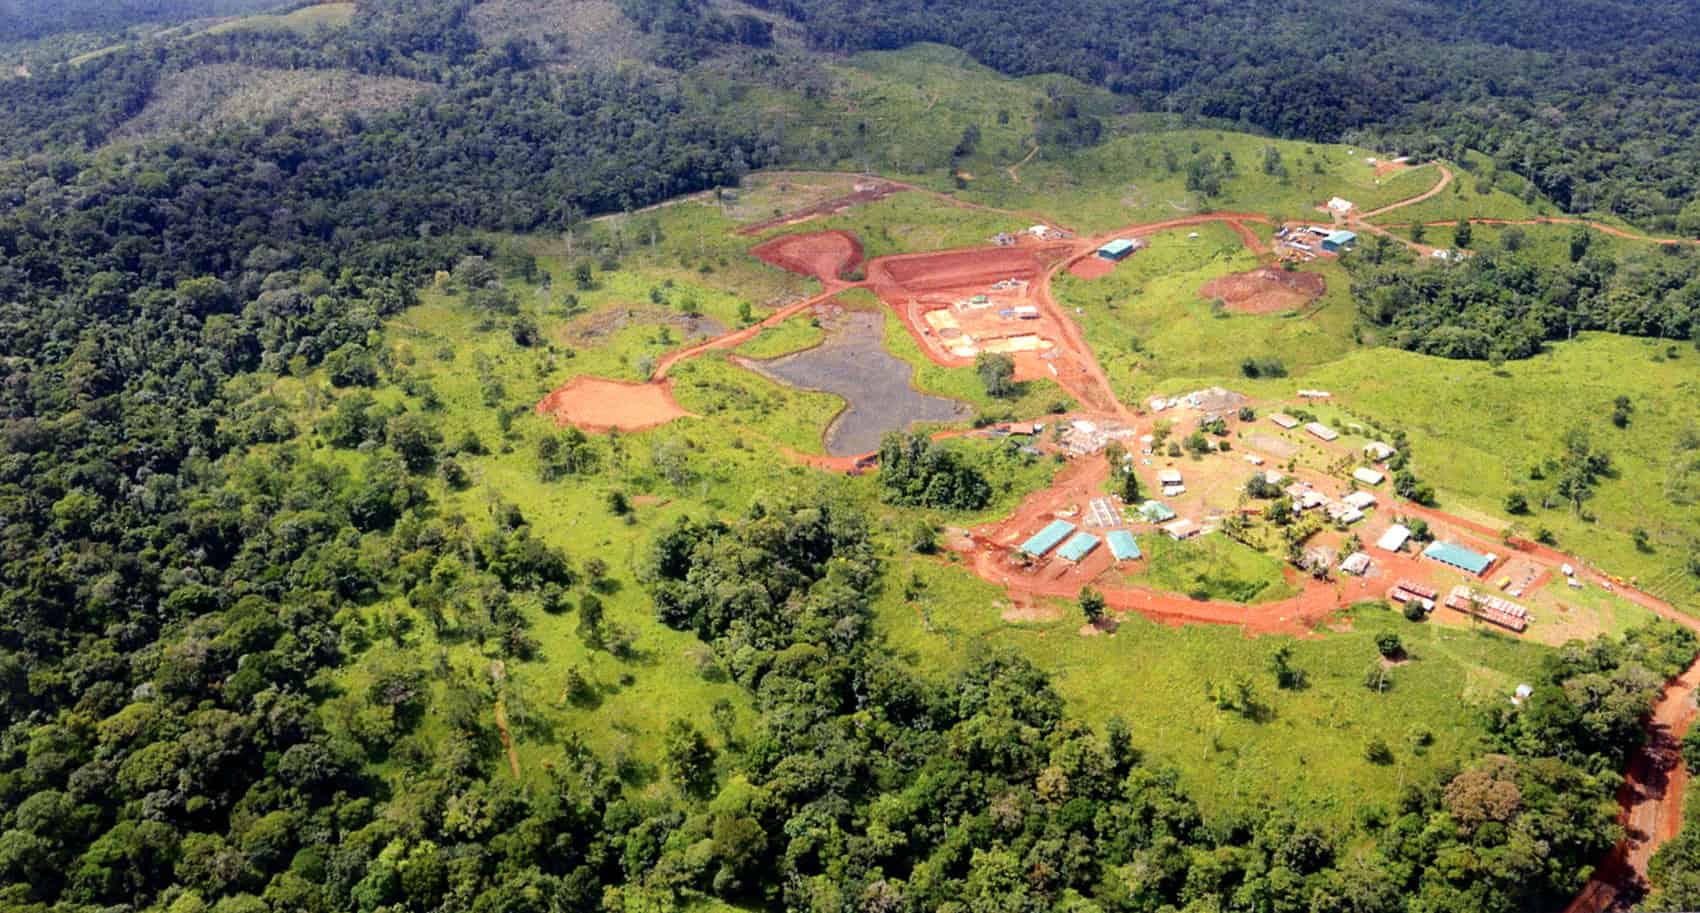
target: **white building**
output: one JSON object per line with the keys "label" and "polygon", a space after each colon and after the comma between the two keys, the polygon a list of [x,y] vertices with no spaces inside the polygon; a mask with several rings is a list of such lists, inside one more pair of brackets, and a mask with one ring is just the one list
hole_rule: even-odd
{"label": "white building", "polygon": [[1376,505],[1377,499],[1372,493],[1365,491],[1358,491],[1345,496],[1342,500],[1346,505],[1359,510],[1365,510]]}
{"label": "white building", "polygon": [[1358,467],[1353,472],[1353,478],[1364,484],[1371,485],[1379,485],[1384,481],[1385,477],[1383,473],[1366,467]]}
{"label": "white building", "polygon": [[1380,538],[1376,544],[1379,549],[1391,552],[1399,552],[1410,537],[1412,532],[1402,524],[1393,524]]}

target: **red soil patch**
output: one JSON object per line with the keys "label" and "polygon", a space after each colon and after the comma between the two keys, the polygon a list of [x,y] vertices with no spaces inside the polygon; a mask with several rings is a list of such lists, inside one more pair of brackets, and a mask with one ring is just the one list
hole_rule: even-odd
{"label": "red soil patch", "polygon": [[558,424],[571,425],[589,433],[624,432],[638,431],[660,426],[689,414],[676,402],[667,383],[637,384],[581,375],[551,393],[536,406],[538,414],[552,414]]}
{"label": "red soil patch", "polygon": [[752,255],[779,268],[826,281],[835,280],[861,262],[863,253],[860,243],[853,235],[839,230],[777,237],[751,249]]}
{"label": "red soil patch", "polygon": [[984,287],[1005,279],[1035,280],[1045,266],[1039,255],[1048,252],[1062,252],[1067,247],[996,247],[988,248],[901,255],[878,258],[869,264],[869,279],[879,291],[895,286],[909,294],[957,289],[982,291]]}
{"label": "red soil patch", "polygon": [[1069,273],[1076,277],[1089,280],[1103,277],[1112,273],[1117,264],[1094,254],[1076,260],[1068,266]]}
{"label": "red soil patch", "polygon": [[1199,291],[1199,296],[1206,299],[1222,299],[1232,311],[1254,314],[1267,314],[1297,309],[1321,296],[1326,290],[1326,281],[1321,274],[1282,270],[1272,267],[1261,267],[1253,270],[1217,278],[1205,284]]}
{"label": "red soil patch", "polygon": [[1377,178],[1384,177],[1390,174],[1407,169],[1410,164],[1383,160],[1378,160],[1374,166],[1374,172]]}

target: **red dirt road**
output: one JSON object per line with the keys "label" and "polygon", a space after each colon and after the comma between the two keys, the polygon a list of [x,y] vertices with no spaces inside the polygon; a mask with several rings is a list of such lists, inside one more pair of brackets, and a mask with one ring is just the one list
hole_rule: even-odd
{"label": "red dirt road", "polygon": [[759,334],[763,329],[779,324],[800,312],[822,303],[848,288],[857,286],[834,282],[828,290],[811,297],[783,307],[765,319],[748,327],[712,338],[696,345],[673,351],[664,356],[658,363],[650,384],[656,384],[665,381],[671,368],[679,362],[711,350],[734,348]]}
{"label": "red dirt road", "polygon": [[[1467,221],[1475,225],[1502,226],[1571,225],[1582,225],[1609,235],[1628,240],[1669,246],[1674,245],[1700,245],[1700,239],[1658,238],[1642,235],[1617,227],[1596,221],[1567,217],[1542,217],[1534,219],[1516,220],[1481,218],[1472,218]],[[1450,227],[1458,224],[1454,221],[1435,221],[1423,223],[1427,227]],[[1382,226],[1389,229],[1411,228],[1411,223],[1399,223]]]}
{"label": "red dirt road", "polygon": [[1433,187],[1421,194],[1363,213],[1356,214],[1350,222],[1360,222],[1406,206],[1412,205],[1434,197],[1440,193],[1450,184],[1454,177],[1453,173],[1443,164],[1435,162],[1441,173],[1441,178]]}

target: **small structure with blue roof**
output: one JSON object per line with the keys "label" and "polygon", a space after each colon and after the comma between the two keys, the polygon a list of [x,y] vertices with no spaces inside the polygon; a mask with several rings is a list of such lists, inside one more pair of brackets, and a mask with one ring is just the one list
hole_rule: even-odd
{"label": "small structure with blue roof", "polygon": [[1075,531],[1075,525],[1063,520],[1055,520],[1030,538],[1019,547],[1021,551],[1033,557],[1040,557],[1047,553]]}
{"label": "small structure with blue roof", "polygon": [[1340,253],[1354,247],[1358,236],[1353,232],[1346,230],[1336,230],[1324,236],[1321,242],[1322,249],[1329,252]]}
{"label": "small structure with blue roof", "polygon": [[1058,551],[1058,556],[1066,560],[1078,563],[1094,550],[1100,543],[1099,538],[1089,533],[1079,532],[1067,541]]}
{"label": "small structure with blue roof", "polygon": [[1127,257],[1137,249],[1136,245],[1132,241],[1125,239],[1114,239],[1101,246],[1097,251],[1097,256],[1106,260],[1119,261]]}
{"label": "small structure with blue roof", "polygon": [[1107,533],[1105,538],[1113,556],[1117,561],[1142,559],[1142,554],[1133,536],[1128,530],[1115,530]]}

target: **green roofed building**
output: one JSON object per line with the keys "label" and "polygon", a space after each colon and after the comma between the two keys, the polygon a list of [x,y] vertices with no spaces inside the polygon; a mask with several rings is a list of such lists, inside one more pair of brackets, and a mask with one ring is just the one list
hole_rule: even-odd
{"label": "green roofed building", "polygon": [[1020,546],[1020,551],[1034,557],[1040,557],[1047,553],[1075,531],[1076,527],[1071,523],[1061,520],[1055,520],[1030,538]]}
{"label": "green roofed building", "polygon": [[1147,500],[1140,505],[1138,512],[1143,518],[1152,523],[1163,523],[1173,519],[1178,515],[1165,505],[1155,500]]}
{"label": "green roofed building", "polygon": [[1454,543],[1439,541],[1435,541],[1423,550],[1423,556],[1478,576],[1486,572],[1493,562],[1493,557],[1479,553]]}
{"label": "green roofed building", "polygon": [[1125,530],[1115,530],[1107,533],[1105,538],[1113,556],[1117,561],[1142,559],[1142,554],[1133,535]]}
{"label": "green roofed building", "polygon": [[1116,239],[1106,243],[1097,250],[1097,254],[1100,258],[1112,261],[1119,261],[1130,255],[1137,248],[1132,241],[1125,239]]}
{"label": "green roofed building", "polygon": [[1078,562],[1088,555],[1099,545],[1100,541],[1097,537],[1088,533],[1082,532],[1076,534],[1059,549],[1058,555],[1064,559],[1073,562]]}

